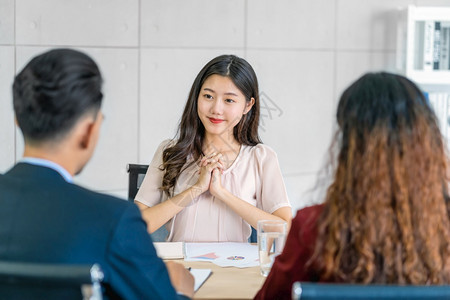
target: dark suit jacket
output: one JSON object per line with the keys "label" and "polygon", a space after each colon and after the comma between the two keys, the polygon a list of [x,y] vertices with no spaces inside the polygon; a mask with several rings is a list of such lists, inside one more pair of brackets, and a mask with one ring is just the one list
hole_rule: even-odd
{"label": "dark suit jacket", "polygon": [[172,299],[177,298],[176,292],[171,285],[168,273],[162,260],[158,258],[145,224],[137,207],[127,201],[90,191],[77,185],[66,182],[60,174],[52,169],[20,162],[4,175],[0,175],[0,260],[54,263],[99,263],[105,274],[105,298],[144,299]]}

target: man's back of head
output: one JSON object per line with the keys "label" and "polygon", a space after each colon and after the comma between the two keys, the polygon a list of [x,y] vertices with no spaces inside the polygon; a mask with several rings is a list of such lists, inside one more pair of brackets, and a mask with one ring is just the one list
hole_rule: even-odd
{"label": "man's back of head", "polygon": [[27,143],[38,144],[43,142],[56,141],[63,138],[81,116],[91,111],[94,116],[100,108],[102,101],[102,94],[101,90],[102,78],[99,69],[94,61],[88,56],[78,51],[69,49],[54,49],[32,59],[16,77],[13,86],[13,102],[16,119]]}
{"label": "man's back of head", "polygon": [[83,53],[72,49],[54,49],[37,56],[30,61],[16,77],[13,86],[13,104],[17,123],[23,133],[25,145],[24,157],[34,157],[49,160],[61,166],[72,176],[80,172],[91,157],[97,143],[102,116],[100,110],[103,96],[101,91],[102,79],[98,66],[90,57]]}

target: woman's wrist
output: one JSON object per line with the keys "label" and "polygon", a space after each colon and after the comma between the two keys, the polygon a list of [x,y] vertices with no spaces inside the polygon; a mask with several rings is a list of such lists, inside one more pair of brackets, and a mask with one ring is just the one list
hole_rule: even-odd
{"label": "woman's wrist", "polygon": [[211,193],[213,196],[226,203],[227,202],[226,200],[232,196],[232,194],[228,192],[229,191],[222,187],[218,187],[220,188],[215,189],[213,193],[211,190]]}
{"label": "woman's wrist", "polygon": [[201,194],[205,192],[201,185],[197,183],[195,184],[189,188],[190,196],[191,194],[192,199],[194,199],[201,195]]}
{"label": "woman's wrist", "polygon": [[183,208],[189,205],[195,198],[199,196],[203,193],[200,187],[194,185],[184,191],[176,196],[168,199],[177,206]]}

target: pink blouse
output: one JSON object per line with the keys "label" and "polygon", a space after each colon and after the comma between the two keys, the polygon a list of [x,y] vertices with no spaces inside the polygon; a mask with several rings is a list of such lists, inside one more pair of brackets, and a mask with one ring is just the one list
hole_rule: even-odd
{"label": "pink blouse", "polygon": [[[290,207],[286,190],[276,154],[270,147],[262,144],[254,146],[241,146],[239,154],[231,166],[222,173],[222,186],[239,198],[271,214],[281,207]],[[169,221],[165,226],[169,232],[168,241],[203,242],[247,242],[251,232],[251,226],[229,207],[220,200],[215,198],[207,191],[196,198],[186,207]],[[164,172],[159,169],[162,163],[162,152],[170,141],[165,141],[158,147],[135,200],[140,202],[150,207],[167,200],[167,195],[159,189],[161,185]],[[181,193],[196,183],[199,176],[199,165],[194,163],[181,173],[174,188],[174,195]],[[192,162],[192,158],[186,162]]]}

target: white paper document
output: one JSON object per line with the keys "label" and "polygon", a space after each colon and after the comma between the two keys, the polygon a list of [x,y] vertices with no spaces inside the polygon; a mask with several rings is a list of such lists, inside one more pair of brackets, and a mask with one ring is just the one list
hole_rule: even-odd
{"label": "white paper document", "polygon": [[194,287],[194,291],[197,291],[206,280],[212,274],[211,269],[190,269],[190,272],[193,276],[195,280]]}
{"label": "white paper document", "polygon": [[175,259],[184,258],[184,243],[182,242],[154,242],[153,245],[155,246],[158,256],[162,258],[163,259]]}
{"label": "white paper document", "polygon": [[209,261],[221,267],[235,267],[242,268],[259,266],[258,249],[257,245],[253,245],[248,243],[230,243],[185,243],[185,261]]}

